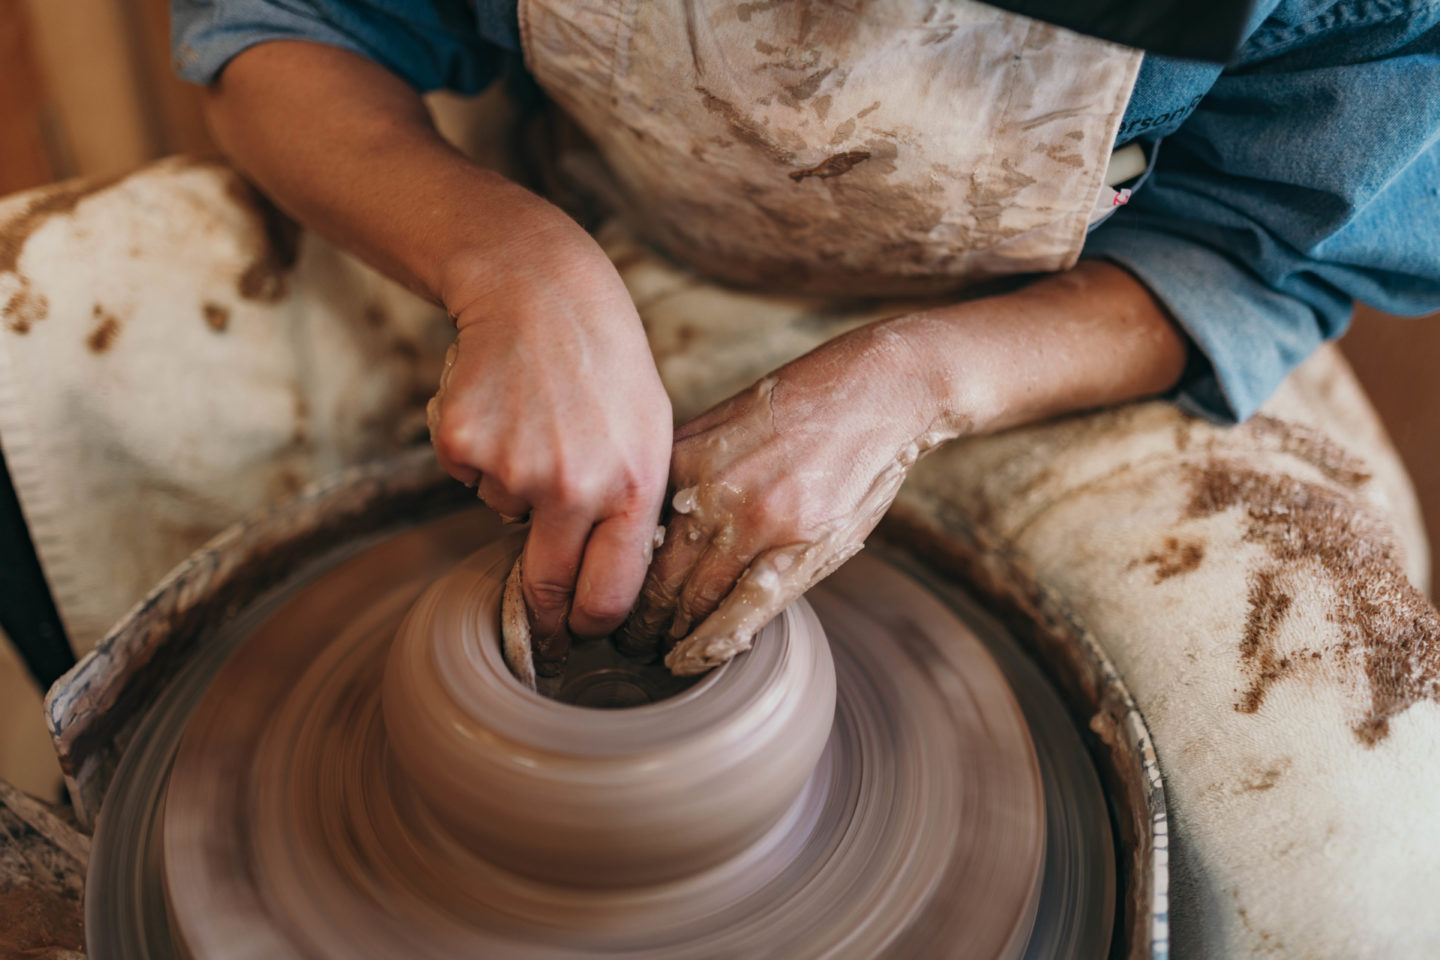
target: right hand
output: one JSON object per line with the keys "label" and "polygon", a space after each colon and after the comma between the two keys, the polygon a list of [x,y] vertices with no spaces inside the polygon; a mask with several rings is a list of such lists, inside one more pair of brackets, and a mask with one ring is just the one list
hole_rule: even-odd
{"label": "right hand", "polygon": [[503,258],[485,256],[447,267],[443,297],[459,328],[429,417],[434,446],[442,466],[455,478],[478,486],[481,499],[504,516],[531,515],[532,523],[522,557],[523,592],[530,615],[538,672],[556,674],[568,650],[570,636],[603,636],[618,628],[633,606],[646,573],[666,484],[673,432],[672,413],[634,304],[616,271],[597,244],[578,225],[551,208],[538,225],[507,245]]}

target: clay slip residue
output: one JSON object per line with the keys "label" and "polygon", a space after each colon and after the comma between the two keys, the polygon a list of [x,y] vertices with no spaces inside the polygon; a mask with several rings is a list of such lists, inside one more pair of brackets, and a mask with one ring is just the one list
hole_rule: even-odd
{"label": "clay slip residue", "polygon": [[1291,766],[1291,761],[1285,759],[1254,772],[1249,778],[1241,782],[1240,787],[1241,792],[1264,792],[1273,789],[1280,781]]}
{"label": "clay slip residue", "polygon": [[85,342],[91,352],[99,354],[108,351],[121,330],[121,324],[118,317],[98,304],[92,308],[92,313],[96,321],[96,325],[88,335]]}
{"label": "clay slip residue", "polygon": [[1154,582],[1158,584],[1175,576],[1191,572],[1199,567],[1205,557],[1205,547],[1203,542],[1192,540],[1182,540],[1176,537],[1167,537],[1161,549],[1153,552],[1144,558],[1144,562],[1155,566]]}
{"label": "clay slip residue", "polygon": [[[1406,576],[1391,532],[1363,501],[1348,490],[1264,472],[1218,458],[1190,468],[1191,498],[1186,512],[1189,518],[1202,518],[1236,508],[1246,514],[1246,540],[1264,547],[1270,559],[1250,573],[1247,622],[1240,644],[1240,658],[1251,681],[1235,708],[1252,714],[1262,707],[1268,692],[1280,679],[1320,675],[1309,667],[1356,665],[1369,692],[1369,705],[1351,727],[1359,743],[1371,748],[1388,736],[1390,720],[1420,701],[1440,702],[1440,616]],[[1331,605],[1327,618],[1339,627],[1343,638],[1324,649],[1301,648],[1282,656],[1277,636],[1299,598],[1302,602],[1324,595]],[[1325,591],[1299,590],[1318,573],[1327,581]],[[1358,483],[1361,471],[1347,467],[1337,475]]]}
{"label": "clay slip residue", "polygon": [[228,307],[214,302],[205,302],[202,307],[202,312],[205,323],[209,328],[218,333],[224,332],[228,327],[230,319],[230,311]]}
{"label": "clay slip residue", "polygon": [[48,315],[49,305],[47,298],[33,291],[29,278],[20,273],[18,267],[20,257],[29,238],[53,217],[71,213],[83,199],[112,185],[119,178],[111,178],[97,181],[61,184],[45,190],[28,203],[23,209],[0,225],[0,274],[11,273],[19,278],[19,288],[4,306],[9,328],[15,333],[24,334]]}
{"label": "clay slip residue", "polygon": [[112,185],[119,178],[111,178],[92,182],[63,184],[48,189],[34,199],[23,209],[0,226],[0,273],[18,273],[18,262],[24,247],[31,235],[53,217],[73,212],[81,200]]}
{"label": "clay slip residue", "polygon": [[18,334],[28,334],[33,325],[48,317],[49,303],[45,296],[34,292],[30,287],[28,279],[22,278],[21,289],[11,296],[5,306],[4,312],[9,329]]}
{"label": "clay slip residue", "polygon": [[241,271],[236,282],[238,294],[244,299],[268,303],[279,302],[288,293],[288,278],[298,259],[300,230],[299,226],[249,183],[237,175],[227,182],[226,191],[230,198],[247,212],[253,221],[257,239],[251,261]]}
{"label": "clay slip residue", "polygon": [[845,174],[859,164],[871,158],[870,150],[859,149],[833,155],[816,165],[805,169],[794,171],[789,174],[790,179],[798,183],[809,177],[828,179]]}
{"label": "clay slip residue", "polygon": [[1328,478],[1345,486],[1353,488],[1361,486],[1372,477],[1363,461],[1320,432],[1315,429],[1262,414],[1256,414],[1246,424],[1246,429],[1257,436],[1277,442],[1281,451],[1303,460],[1318,469]]}

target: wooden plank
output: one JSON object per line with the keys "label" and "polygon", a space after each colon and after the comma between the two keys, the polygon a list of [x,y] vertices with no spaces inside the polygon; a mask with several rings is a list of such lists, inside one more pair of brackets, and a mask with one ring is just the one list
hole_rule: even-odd
{"label": "wooden plank", "polygon": [[21,4],[6,3],[0,6],[0,92],[0,142],[5,146],[0,151],[0,196],[50,182],[56,175],[44,134],[46,114],[45,94],[33,47],[34,37],[27,9]]}
{"label": "wooden plank", "polygon": [[1440,355],[1440,315],[1422,318],[1390,317],[1366,307],[1359,307],[1352,328],[1340,345],[1377,409],[1416,486],[1430,539],[1432,580],[1430,595],[1435,597],[1435,585],[1440,583],[1440,443],[1440,376],[1436,376],[1436,362]]}
{"label": "wooden plank", "polygon": [[27,0],[19,5],[28,11],[34,30],[34,49],[45,88],[58,113],[58,129],[69,149],[72,168],[57,171],[58,175],[108,176],[123,173],[160,154],[160,145],[145,110],[130,42],[130,20],[122,0]]}
{"label": "wooden plank", "polygon": [[180,80],[173,71],[170,44],[169,0],[125,0],[135,26],[134,35],[141,86],[146,101],[153,113],[152,121],[159,139],[159,147],[164,154],[180,153],[203,156],[217,155],[218,151],[209,134],[203,116],[201,88]]}

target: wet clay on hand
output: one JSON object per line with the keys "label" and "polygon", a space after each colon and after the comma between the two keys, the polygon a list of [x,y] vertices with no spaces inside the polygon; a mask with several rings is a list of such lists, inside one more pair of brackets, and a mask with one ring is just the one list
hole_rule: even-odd
{"label": "wet clay on hand", "polygon": [[749,648],[757,631],[782,609],[853,556],[892,503],[912,465],[927,452],[961,431],[956,423],[932,410],[926,397],[907,382],[908,346],[881,323],[827,344],[730,399],[678,430],[671,478],[677,487],[666,542],[659,550],[620,646],[634,656],[645,657],[672,643],[664,663],[678,676],[700,675]]}
{"label": "wet clay on hand", "polygon": [[518,558],[506,579],[503,591],[501,607],[501,633],[503,654],[506,664],[517,679],[532,691],[537,689],[537,679],[533,656],[532,636],[522,590],[522,559]]}

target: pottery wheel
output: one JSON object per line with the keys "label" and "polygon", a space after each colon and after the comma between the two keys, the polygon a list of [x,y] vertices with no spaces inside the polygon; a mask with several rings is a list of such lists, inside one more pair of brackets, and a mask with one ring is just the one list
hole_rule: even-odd
{"label": "pottery wheel", "polygon": [[[836,690],[833,726],[813,773],[778,822],[740,855],[689,876],[639,885],[569,885],[509,871],[456,842],[412,788],[387,742],[380,685],[395,630],[422,591],[495,531],[475,510],[376,542],[250,615],[223,666],[194,664],[136,737],[103,808],[86,899],[92,957],[485,957],[489,958],[644,957],[659,960],[722,957],[1103,957],[1108,950],[1113,904],[1113,855],[1099,786],[1057,701],[1013,650],[998,657],[949,603],[888,562],[862,553],[807,596],[830,643]],[[617,691],[621,710],[548,702],[552,711],[622,714],[636,724],[718,696],[731,664],[684,691],[607,681],[584,689]],[[516,697],[539,697],[509,677]]]}

